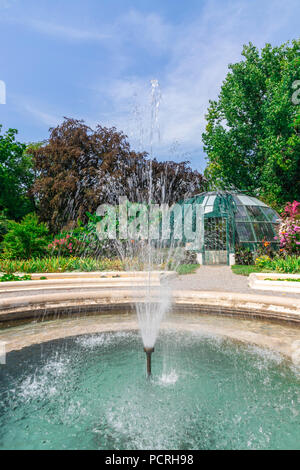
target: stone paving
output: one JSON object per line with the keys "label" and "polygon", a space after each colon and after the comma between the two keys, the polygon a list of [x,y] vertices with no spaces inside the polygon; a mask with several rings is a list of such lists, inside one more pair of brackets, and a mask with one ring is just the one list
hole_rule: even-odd
{"label": "stone paving", "polygon": [[229,266],[201,266],[196,273],[179,276],[170,282],[175,291],[186,290],[211,291],[224,292],[232,292],[263,295],[274,296],[278,297],[279,296],[295,298],[300,298],[300,294],[288,293],[284,293],[276,290],[274,291],[267,291],[251,289],[248,285],[248,277],[234,274]]}

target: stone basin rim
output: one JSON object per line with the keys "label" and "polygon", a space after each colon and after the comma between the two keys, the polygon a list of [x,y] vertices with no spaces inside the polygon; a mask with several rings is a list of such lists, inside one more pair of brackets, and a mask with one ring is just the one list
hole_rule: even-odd
{"label": "stone basin rim", "polygon": [[[184,323],[173,323],[171,319],[164,320],[161,326],[161,331],[192,333],[199,332],[202,336],[222,337],[223,339],[233,341],[242,344],[246,344],[263,348],[278,353],[288,360],[293,360],[293,350],[287,346],[287,342],[283,340],[280,342],[274,338],[270,338],[267,336],[257,335],[241,328],[239,330],[227,328],[221,330],[219,325],[206,329],[201,323],[203,316],[199,315],[200,323],[196,324],[192,322]],[[37,332],[33,333],[27,337],[27,343],[23,344],[16,339],[7,341],[7,353],[21,350],[36,345],[64,339],[69,339],[82,336],[109,333],[132,332],[139,333],[139,326],[136,318],[131,315],[129,319],[124,323],[112,323],[109,321],[98,324],[92,328],[87,325],[83,325],[79,330],[61,328],[56,328],[54,332]],[[6,339],[0,334],[0,339]],[[300,329],[298,342],[300,343]]]}
{"label": "stone basin rim", "polygon": [[[27,320],[54,315],[71,314],[82,314],[92,312],[98,313],[122,309],[126,311],[134,309],[136,303],[141,303],[146,292],[142,289],[120,290],[116,289],[103,289],[98,291],[80,292],[65,292],[41,294],[14,298],[0,299],[0,321],[5,327],[5,323],[20,320]],[[294,323],[300,326],[300,303],[298,299],[248,294],[241,294],[226,292],[198,291],[187,291],[175,292],[172,297],[172,309],[179,309],[189,311],[210,314],[259,318],[284,322]],[[157,299],[161,292],[161,288],[157,288]]]}

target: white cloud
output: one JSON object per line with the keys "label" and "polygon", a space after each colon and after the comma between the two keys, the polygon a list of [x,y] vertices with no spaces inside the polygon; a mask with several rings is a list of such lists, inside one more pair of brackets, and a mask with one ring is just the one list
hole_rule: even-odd
{"label": "white cloud", "polygon": [[100,32],[93,30],[84,29],[76,27],[72,27],[64,24],[59,24],[43,20],[30,18],[11,18],[7,17],[4,19],[6,22],[10,22],[14,24],[19,24],[36,31],[39,33],[57,38],[61,38],[66,40],[77,41],[92,41],[94,42],[107,40],[111,38],[111,34],[104,32]]}
{"label": "white cloud", "polygon": [[173,35],[173,27],[164,21],[158,14],[154,13],[144,14],[136,10],[132,9],[125,15],[118,19],[117,23],[115,24],[120,26],[118,28],[124,39],[124,35],[130,41],[136,41],[136,46],[146,46],[150,52],[157,53],[157,51],[162,52],[166,49],[168,49]]}
{"label": "white cloud", "polygon": [[23,96],[15,95],[15,93],[12,97],[15,107],[19,109],[21,113],[28,116],[29,115],[40,124],[45,125],[49,127],[54,127],[63,121],[63,116],[56,113],[51,113],[53,112],[45,110],[48,106],[42,105],[41,103],[37,104],[33,99],[29,101],[27,96],[25,99]]}
{"label": "white cloud", "polygon": [[52,36],[56,37],[60,37],[71,40],[84,41],[101,41],[109,39],[111,36],[105,33],[100,33],[96,31],[85,30],[83,29],[71,27],[65,25],[61,25],[39,20],[30,20],[26,22],[26,25],[39,32]]}
{"label": "white cloud", "polygon": [[24,111],[32,115],[34,118],[50,127],[53,127],[58,125],[62,120],[62,116],[58,116],[53,114],[42,111],[36,107],[29,104],[25,104],[27,105],[24,105]]}
{"label": "white cloud", "polygon": [[[169,148],[175,141],[179,141],[184,149],[202,153],[201,135],[205,128],[205,115],[209,100],[217,97],[221,85],[228,71],[228,64],[242,59],[241,54],[243,44],[253,41],[260,48],[267,42],[273,42],[280,28],[288,25],[296,2],[292,0],[283,9],[281,1],[274,1],[271,6],[268,2],[258,1],[234,1],[224,4],[217,1],[207,1],[200,17],[187,24],[176,25],[167,24],[156,15],[143,16],[137,12],[131,11],[125,21],[130,21],[138,25],[137,31],[145,31],[143,41],[154,38],[155,46],[163,51],[168,50],[169,61],[156,76],[161,83],[163,99],[161,104],[160,121],[162,141],[157,147],[158,153],[167,154]],[[134,131],[132,110],[136,94],[141,104],[140,108],[145,115],[144,124],[144,140],[149,134],[149,107],[146,113],[145,102],[149,103],[150,79],[155,77],[149,75],[124,78],[107,81],[104,88],[98,88],[99,94],[110,98],[110,123],[123,130],[132,137],[133,145],[139,140],[139,131],[136,126],[136,139],[132,135]]]}
{"label": "white cloud", "polygon": [[[209,100],[217,97],[221,85],[226,75],[229,63],[241,60],[242,45],[251,41],[260,48],[267,42],[276,43],[289,39],[288,34],[299,10],[298,0],[274,1],[262,0],[233,0],[229,1],[213,0],[203,0],[201,11],[198,15],[180,22],[174,23],[171,16],[166,19],[155,12],[144,13],[138,10],[138,6],[121,15],[115,14],[105,25],[100,18],[91,26],[80,27],[72,23],[64,24],[57,22],[52,18],[35,19],[31,17],[19,19],[4,19],[25,26],[41,34],[68,41],[87,42],[100,42],[108,51],[105,67],[99,79],[91,79],[90,94],[93,109],[98,105],[99,113],[86,111],[86,122],[94,127],[97,122],[106,125],[114,125],[129,135],[132,142],[138,149],[149,144],[150,124],[150,79],[157,78],[161,84],[162,98],[160,113],[161,142],[156,145],[157,156],[167,157],[171,146],[177,141],[181,144],[182,152],[190,151],[197,155],[202,153],[201,135],[205,127],[205,115]],[[45,106],[46,111],[41,111],[42,107],[27,101],[20,104],[24,112],[30,113],[37,120],[51,127],[63,119],[50,111],[53,105]],[[75,116],[75,110],[71,113],[65,110],[62,114]],[[0,6],[10,2],[0,0]]]}

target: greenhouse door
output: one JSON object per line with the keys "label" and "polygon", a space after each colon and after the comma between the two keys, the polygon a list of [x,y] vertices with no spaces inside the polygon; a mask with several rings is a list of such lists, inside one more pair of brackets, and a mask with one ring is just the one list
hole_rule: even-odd
{"label": "greenhouse door", "polygon": [[204,264],[209,265],[228,265],[228,257],[227,234],[227,219],[222,217],[211,217],[209,218],[205,218],[204,223]]}

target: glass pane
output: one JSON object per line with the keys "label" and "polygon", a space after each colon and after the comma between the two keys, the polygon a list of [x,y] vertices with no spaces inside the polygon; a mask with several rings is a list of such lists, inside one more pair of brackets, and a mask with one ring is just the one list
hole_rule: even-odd
{"label": "glass pane", "polygon": [[209,196],[207,203],[207,205],[214,205],[214,203],[216,198],[215,194],[214,196]]}
{"label": "glass pane", "polygon": [[279,232],[280,224],[279,224],[275,223],[277,224],[272,224],[273,229],[277,237],[279,237]]}
{"label": "glass pane", "polygon": [[247,211],[251,220],[256,221],[264,221],[265,219],[265,217],[261,210],[259,206],[247,206]]}
{"label": "glass pane", "polygon": [[262,210],[264,214],[267,219],[268,220],[273,223],[276,223],[279,218],[280,220],[280,216],[272,209],[267,207],[264,207],[260,209]]}
{"label": "glass pane", "polygon": [[246,211],[245,206],[236,206],[236,212],[235,219],[238,220],[248,220],[247,212]]}
{"label": "glass pane", "polygon": [[236,225],[237,231],[239,238],[240,241],[255,241],[254,235],[251,226],[252,224],[249,222],[237,222]]}
{"label": "glass pane", "polygon": [[257,205],[261,207],[267,207],[267,205],[261,201],[256,198],[252,197],[251,196],[252,204],[253,205]]}
{"label": "glass pane", "polygon": [[262,226],[261,229],[264,234],[264,237],[266,241],[270,241],[270,242],[274,241],[275,234],[273,230],[272,224],[268,223],[264,223],[260,224]]}
{"label": "glass pane", "polygon": [[260,223],[255,222],[253,225],[256,234],[257,240],[258,241],[264,241],[262,240],[270,241],[274,241],[274,236],[275,236],[272,229],[272,225],[267,223]]}
{"label": "glass pane", "polygon": [[238,205],[243,205],[239,198],[237,196],[233,196],[233,199],[237,206]]}
{"label": "glass pane", "polygon": [[257,205],[255,201],[251,198],[247,196],[243,195],[242,195],[240,196],[239,197],[239,198],[242,204],[248,206],[250,206]]}
{"label": "glass pane", "polygon": [[204,205],[202,206],[206,206],[208,200],[208,196],[205,196],[202,204]]}

